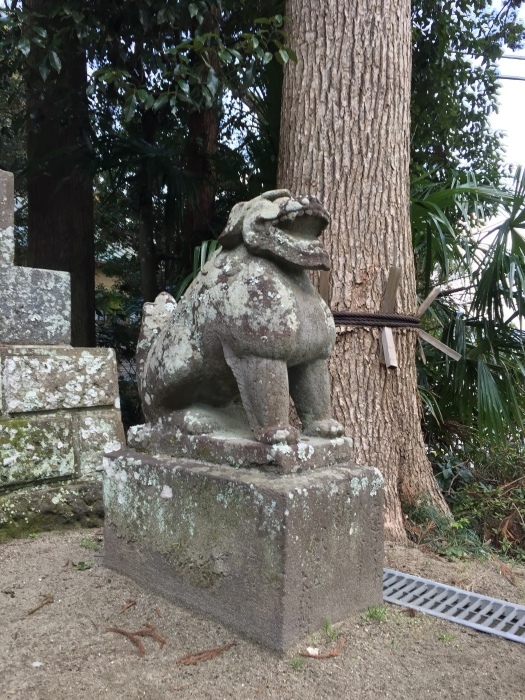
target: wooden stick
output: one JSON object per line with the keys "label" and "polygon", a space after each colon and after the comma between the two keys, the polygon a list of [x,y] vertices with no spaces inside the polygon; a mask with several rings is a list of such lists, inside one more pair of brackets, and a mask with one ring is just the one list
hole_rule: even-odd
{"label": "wooden stick", "polygon": [[392,266],[389,271],[387,283],[381,308],[381,313],[395,313],[396,296],[401,276],[401,268]]}
{"label": "wooden stick", "polygon": [[[397,266],[392,266],[389,271],[386,287],[381,308],[381,313],[395,313],[396,296],[401,276],[401,268]],[[382,329],[381,336],[380,361],[388,368],[394,369],[398,367],[397,357],[392,330],[391,328],[386,327]]]}
{"label": "wooden stick", "polygon": [[392,330],[390,327],[384,327],[381,334],[382,361],[388,369],[394,369],[398,367],[397,357]]}
{"label": "wooden stick", "polygon": [[427,342],[448,356],[457,361],[461,358],[461,354],[457,352],[434,337],[426,332],[420,329],[419,331],[419,335],[421,339]]}
{"label": "wooden stick", "polygon": [[441,287],[436,287],[427,297],[422,303],[419,307],[417,311],[417,317],[421,317],[439,295],[441,292]]}
{"label": "wooden stick", "polygon": [[329,300],[330,278],[330,271],[326,271],[322,270],[324,271],[320,271],[319,278],[319,293],[327,305],[329,305]]}

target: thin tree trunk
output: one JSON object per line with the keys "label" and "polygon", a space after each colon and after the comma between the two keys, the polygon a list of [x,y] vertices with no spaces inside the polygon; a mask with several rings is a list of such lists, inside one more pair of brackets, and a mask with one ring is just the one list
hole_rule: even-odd
{"label": "thin tree trunk", "polygon": [[[189,198],[184,214],[182,233],[183,260],[189,261],[193,248],[213,236],[212,222],[215,210],[215,182],[214,159],[217,152],[219,131],[219,115],[216,106],[214,106],[190,112],[188,119],[188,136],[186,148],[186,170],[194,178],[195,188],[194,198]],[[201,29],[205,32],[217,33],[219,29],[219,9],[213,5],[205,14]],[[219,65],[215,52],[209,51],[207,58],[210,66],[216,69]]]}
{"label": "thin tree trunk", "polygon": [[[415,278],[408,210],[409,194],[410,0],[328,0],[323,4],[312,0],[288,0],[286,12],[291,21],[291,42],[299,57],[298,64],[286,66],[281,117],[281,143],[278,181],[280,186],[317,195],[334,217],[323,239],[332,259],[330,298],[332,311],[380,311],[388,270],[396,258],[403,269],[396,310],[408,314],[416,310]],[[356,462],[376,466],[384,473],[386,493],[385,523],[388,536],[402,540],[405,536],[401,504],[423,498],[442,509],[446,508],[425,453],[420,424],[420,409],[416,385],[415,352],[416,331],[406,329],[394,331],[399,366],[396,372],[380,364],[380,329],[349,327],[341,328],[331,362],[333,410],[354,438]]]}
{"label": "thin tree trunk", "polygon": [[[72,344],[78,346],[95,346],[95,281],[93,201],[93,187],[87,143],[89,129],[88,108],[86,93],[87,81],[85,56],[72,32],[67,46],[61,54],[62,66],[60,73],[50,75],[46,82],[42,78],[38,65],[44,53],[37,51],[26,74],[28,125],[27,146],[29,166],[28,181],[28,264],[37,267],[67,271],[71,273],[72,317]],[[40,0],[27,0],[26,5],[31,11],[49,13],[51,3]],[[39,19],[39,24],[47,25],[49,33],[54,29],[52,20]]]}
{"label": "thin tree trunk", "polygon": [[[155,229],[152,180],[147,158],[143,157],[139,165],[137,174],[138,188],[138,249],[141,280],[141,287],[145,302],[154,301],[159,291],[157,277],[157,270],[158,258],[155,245]],[[149,110],[142,115],[142,138],[150,144],[154,144],[156,128],[156,115]]]}

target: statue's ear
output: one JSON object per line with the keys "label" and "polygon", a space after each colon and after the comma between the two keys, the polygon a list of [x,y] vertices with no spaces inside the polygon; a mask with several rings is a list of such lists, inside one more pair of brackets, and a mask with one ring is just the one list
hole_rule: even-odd
{"label": "statue's ear", "polygon": [[218,242],[226,249],[234,248],[242,242],[242,230],[246,202],[240,202],[233,207],[230,214],[225,228],[218,238]]}
{"label": "statue's ear", "polygon": [[271,201],[275,201],[277,199],[285,197],[291,197],[291,192],[286,189],[275,189],[277,190],[272,190],[264,192],[261,196],[261,198]]}

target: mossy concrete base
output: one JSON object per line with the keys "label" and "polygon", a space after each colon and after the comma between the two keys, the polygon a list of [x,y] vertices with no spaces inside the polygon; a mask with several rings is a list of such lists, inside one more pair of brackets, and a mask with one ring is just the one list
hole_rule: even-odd
{"label": "mossy concrete base", "polygon": [[383,535],[382,530],[382,478],[377,470],[347,466],[283,475],[141,454],[125,449],[106,458],[104,487],[105,521],[105,564],[157,592],[215,618],[264,645],[282,652],[327,620],[337,622],[352,613],[382,602]]}
{"label": "mossy concrete base", "polygon": [[62,483],[52,487],[48,485],[30,488],[0,495],[0,542],[38,532],[50,530],[69,529],[77,527],[102,527],[104,515],[102,496],[102,485],[100,481],[84,481],[86,482]]}

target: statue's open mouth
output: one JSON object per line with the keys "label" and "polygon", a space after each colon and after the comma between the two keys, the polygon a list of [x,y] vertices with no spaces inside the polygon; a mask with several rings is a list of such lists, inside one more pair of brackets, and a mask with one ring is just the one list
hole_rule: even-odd
{"label": "statue's open mouth", "polygon": [[329,217],[320,207],[311,206],[295,211],[281,214],[277,219],[274,226],[287,234],[300,239],[313,240],[317,240],[329,222]]}

